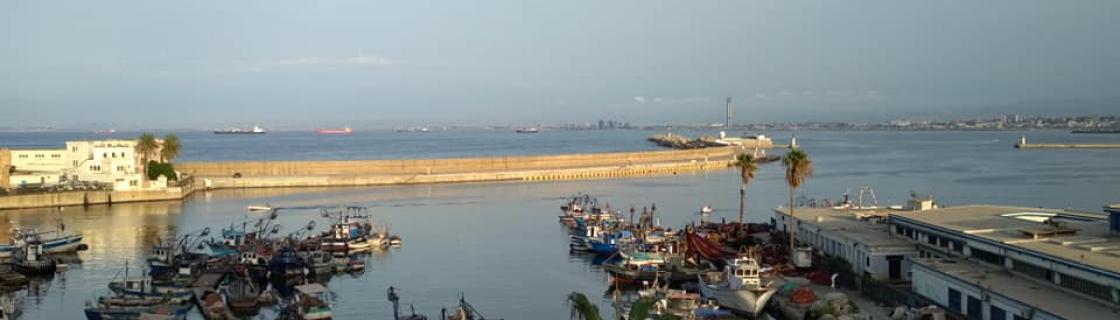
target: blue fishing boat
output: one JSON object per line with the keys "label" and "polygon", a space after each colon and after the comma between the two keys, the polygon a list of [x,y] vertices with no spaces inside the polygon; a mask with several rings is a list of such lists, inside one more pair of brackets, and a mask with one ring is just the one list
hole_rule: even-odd
{"label": "blue fishing boat", "polygon": [[101,297],[95,305],[87,301],[84,313],[87,319],[91,320],[114,319],[186,319],[188,313],[195,307],[190,304],[175,305],[167,303],[161,299],[114,297]]}
{"label": "blue fishing boat", "polygon": [[281,249],[278,253],[273,256],[269,264],[269,270],[271,274],[270,278],[274,284],[279,284],[282,286],[289,286],[300,282],[301,278],[305,275],[305,262],[299,257],[294,249],[286,246]]}
{"label": "blue fishing boat", "polygon": [[153,298],[157,299],[166,298],[168,303],[179,304],[186,303],[190,301],[192,297],[192,292],[189,288],[177,286],[169,283],[161,285],[153,283],[152,278],[142,277],[137,277],[129,278],[127,277],[122,280],[110,282],[108,286],[113,292],[121,296],[135,298]]}
{"label": "blue fishing boat", "polygon": [[628,243],[633,241],[633,236],[631,232],[625,230],[620,232],[610,233],[605,233],[601,234],[601,237],[595,238],[589,238],[587,241],[590,246],[592,251],[598,254],[607,255],[611,255],[618,252],[619,243]]}
{"label": "blue fishing boat", "polygon": [[[81,242],[83,238],[81,235],[71,235],[65,234],[60,231],[54,232],[38,232],[33,229],[13,229],[11,232],[11,244],[0,244],[0,258],[11,258],[14,254],[28,238],[33,237],[37,238],[42,244],[44,253],[50,254],[76,252],[84,249],[86,246]],[[51,233],[56,233],[52,236],[47,235]]]}
{"label": "blue fishing boat", "polygon": [[161,275],[173,273],[177,271],[176,259],[180,250],[173,246],[162,243],[153,246],[151,253],[147,260],[149,272],[152,275]]}

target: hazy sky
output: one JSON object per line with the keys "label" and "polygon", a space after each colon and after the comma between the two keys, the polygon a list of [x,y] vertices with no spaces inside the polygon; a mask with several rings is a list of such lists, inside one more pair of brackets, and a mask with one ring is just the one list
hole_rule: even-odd
{"label": "hazy sky", "polygon": [[368,126],[392,127],[415,124],[522,124],[580,122],[611,118],[641,123],[721,122],[724,97],[735,98],[738,122],[882,119],[905,115],[946,116],[981,114],[1015,105],[1029,112],[1120,111],[1120,10],[1120,1],[838,1],[371,1],[5,1],[0,7],[0,126],[53,125],[57,127],[200,128],[260,124],[273,127]]}

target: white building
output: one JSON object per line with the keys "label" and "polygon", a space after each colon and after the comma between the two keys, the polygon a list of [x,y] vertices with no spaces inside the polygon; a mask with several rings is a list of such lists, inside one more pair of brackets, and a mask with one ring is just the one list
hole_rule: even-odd
{"label": "white building", "polygon": [[890,214],[892,233],[918,246],[920,258],[912,259],[912,285],[915,292],[949,310],[973,319],[995,320],[1026,319],[1120,319],[1120,207],[1105,208],[1111,215],[1048,209],[996,206],[963,206],[915,212],[895,212]]}
{"label": "white building", "polygon": [[137,140],[98,140],[94,141],[67,141],[65,149],[10,149],[10,162],[15,171],[9,178],[9,184],[14,187],[25,185],[37,185],[50,186],[72,181],[98,182],[112,185],[114,190],[139,190],[158,186],[144,185],[142,158],[136,151]]}
{"label": "white building", "polygon": [[[843,258],[851,264],[854,272],[858,275],[865,275],[878,280],[901,281],[909,279],[909,258],[916,257],[918,252],[914,245],[891,235],[885,210],[857,210],[826,208],[805,208],[795,208],[796,224],[796,239],[800,244],[813,247],[817,252],[830,256]],[[788,208],[775,209],[774,221],[776,229],[788,233]]]}

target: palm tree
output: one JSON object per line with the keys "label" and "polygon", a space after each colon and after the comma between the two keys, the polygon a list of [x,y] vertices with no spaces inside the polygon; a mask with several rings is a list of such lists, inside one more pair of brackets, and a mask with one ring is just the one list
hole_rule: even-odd
{"label": "palm tree", "polygon": [[[599,314],[599,308],[587,298],[583,293],[573,292],[568,295],[568,301],[571,305],[571,313],[570,318],[584,320],[601,320],[605,319]],[[630,312],[625,319],[647,319],[656,300],[643,298],[631,305]],[[675,317],[668,317],[664,314],[661,319],[679,319]],[[622,319],[621,314],[616,314],[616,319]]]}
{"label": "palm tree", "polygon": [[136,150],[141,156],[142,165],[144,169],[144,176],[148,175],[147,174],[147,164],[150,158],[150,156],[158,147],[159,149],[159,144],[156,139],[154,135],[150,133],[143,133],[139,138],[136,146]]}
{"label": "palm tree", "polygon": [[179,138],[174,134],[169,134],[165,136],[163,144],[160,150],[161,157],[165,162],[169,162],[178,156],[181,150],[181,144]]}
{"label": "palm tree", "polygon": [[755,173],[758,169],[758,164],[755,158],[751,154],[743,153],[738,155],[733,165],[737,167],[741,174],[740,199],[739,224],[742,225],[744,221],[745,207],[745,196],[746,188],[750,181],[755,177]]}
{"label": "palm tree", "polygon": [[790,150],[782,160],[783,164],[786,168],[786,181],[789,186],[789,213],[790,217],[788,222],[790,247],[791,252],[795,248],[794,209],[794,198],[795,190],[801,186],[807,178],[813,175],[813,167],[812,162],[807,153],[800,149],[795,148]]}

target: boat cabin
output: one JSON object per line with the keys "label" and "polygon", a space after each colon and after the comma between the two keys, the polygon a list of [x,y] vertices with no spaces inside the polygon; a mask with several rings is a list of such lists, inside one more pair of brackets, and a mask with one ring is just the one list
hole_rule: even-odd
{"label": "boat cabin", "polygon": [[725,267],[727,274],[728,283],[732,289],[745,288],[761,288],[760,267],[756,260],[752,258],[737,258]]}

